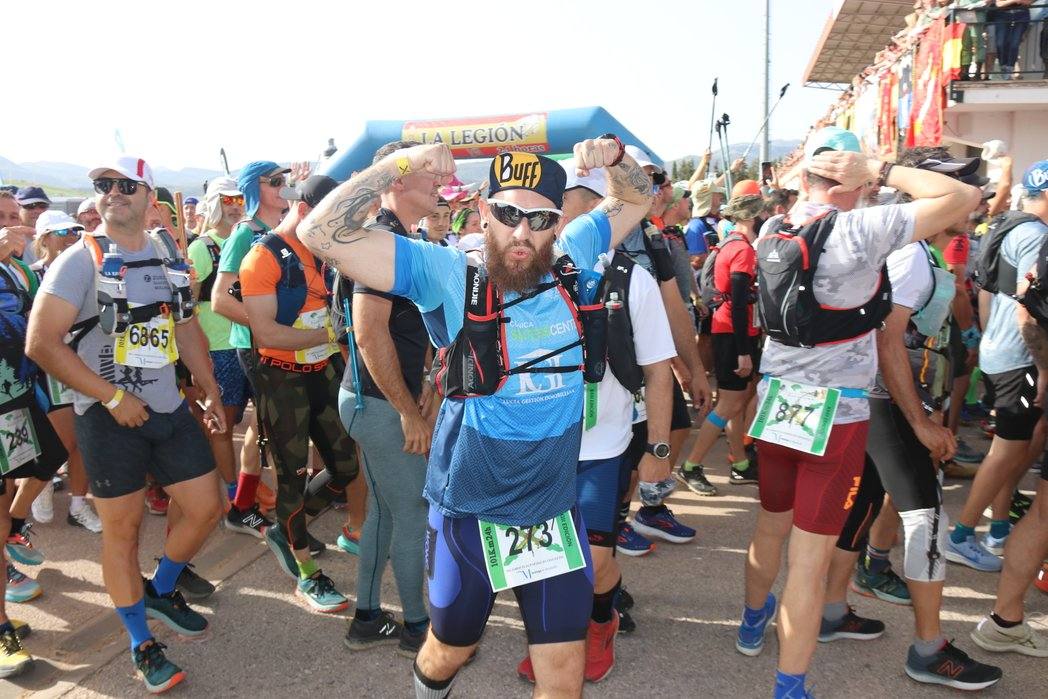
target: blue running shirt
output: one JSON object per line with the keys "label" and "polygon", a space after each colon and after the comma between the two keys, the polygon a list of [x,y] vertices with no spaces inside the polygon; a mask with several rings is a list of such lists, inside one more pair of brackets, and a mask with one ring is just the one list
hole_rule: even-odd
{"label": "blue running shirt", "polygon": [[[445,399],[438,414],[428,467],[424,496],[447,517],[473,517],[506,525],[530,526],[549,519],[573,507],[576,497],[576,468],[580,450],[583,386],[582,371],[554,374],[527,373],[510,376],[497,394],[467,399]],[[467,257],[462,251],[400,236],[395,239],[395,278],[392,293],[412,299],[425,316],[434,344],[445,347],[458,335],[463,323]],[[506,339],[512,367],[579,340],[573,315],[556,287],[507,309]],[[577,218],[564,228],[557,242],[558,251],[569,255],[579,269],[593,269],[599,255],[610,248],[611,229],[605,213],[597,211]],[[582,365],[582,348],[576,347],[545,361],[538,366]],[[518,295],[506,292],[504,299],[508,303]]]}

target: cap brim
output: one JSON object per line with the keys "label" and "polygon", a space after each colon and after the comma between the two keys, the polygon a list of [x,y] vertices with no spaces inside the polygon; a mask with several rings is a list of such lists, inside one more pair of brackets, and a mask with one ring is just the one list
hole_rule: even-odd
{"label": "cap brim", "polygon": [[266,177],[270,177],[275,176],[279,174],[284,174],[292,172],[290,168],[284,168],[279,166],[274,169],[263,174],[262,176]]}
{"label": "cap brim", "polygon": [[52,202],[48,199],[34,197],[28,199],[16,200],[19,205],[24,207],[28,205],[40,203],[44,203],[51,204]]}
{"label": "cap brim", "polygon": [[45,233],[50,233],[59,230],[76,229],[82,231],[86,230],[82,224],[76,223],[75,222],[71,224],[67,223],[63,225],[52,225],[45,228],[42,232]]}

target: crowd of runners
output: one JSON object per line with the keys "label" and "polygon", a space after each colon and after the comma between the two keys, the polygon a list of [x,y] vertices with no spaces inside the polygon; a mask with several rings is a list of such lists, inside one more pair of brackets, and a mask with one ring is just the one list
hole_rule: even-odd
{"label": "crowd of runners", "polygon": [[[150,692],[164,692],[187,677],[146,625],[150,617],[191,638],[208,634],[208,620],[190,605],[216,592],[191,563],[216,526],[264,540],[288,586],[312,612],[339,613],[356,601],[344,643],[353,651],[386,646],[414,660],[413,685],[419,699],[448,697],[460,669],[473,659],[499,591],[513,591],[529,645],[515,672],[542,697],[577,696],[614,670],[616,636],[636,628],[617,555],[644,556],[660,541],[683,545],[697,536],[665,503],[676,486],[716,498],[711,469],[759,495],[760,507],[740,584],[737,652],[758,656],[773,622],[778,636],[774,697],[809,697],[805,678],[818,642],[877,639],[886,628],[848,605],[848,590],[914,609],[913,643],[899,663],[915,681],[979,690],[1002,680],[993,652],[1048,657],[1048,638],[1024,620],[1024,598],[1033,584],[1048,593],[1048,493],[1043,406],[1048,375],[1048,159],[1028,167],[1013,193],[1010,171],[991,182],[979,158],[957,158],[941,147],[909,149],[892,164],[863,156],[855,134],[830,126],[808,137],[798,190],[737,177],[743,162],[711,175],[707,153],[688,181],[676,181],[643,150],[608,133],[579,143],[565,161],[523,152],[499,153],[480,187],[447,187],[457,169],[446,145],[396,141],[379,148],[371,166],[344,182],[261,159],[208,182],[202,199],[173,197],[142,159],[124,155],[87,173],[95,193],[72,216],[54,208],[41,187],[0,189],[0,522],[8,571],[0,604],[0,677],[28,668],[27,625],[6,615],[6,603],[27,603],[42,592],[28,571],[46,556],[31,524],[53,522],[56,487],[72,491],[66,524],[98,534],[106,590],[129,638],[131,661]],[[996,600],[966,639],[949,640],[939,626],[948,562],[998,575]],[[337,502],[348,514],[336,547],[358,557],[357,580],[332,580],[318,562],[328,545],[309,534],[310,521]],[[146,512],[167,516],[167,536],[150,575],[139,570],[138,534]],[[942,506],[943,478],[971,480],[963,510],[948,514]],[[976,424],[993,438],[985,455],[957,435],[960,424]],[[384,609],[380,583],[389,561],[402,617]],[[1035,498],[1016,489],[1031,468],[1041,471]],[[708,458],[723,431],[730,455],[723,467]],[[244,447],[236,450],[232,431],[244,421]],[[782,567],[786,586],[780,598],[771,593]]]}

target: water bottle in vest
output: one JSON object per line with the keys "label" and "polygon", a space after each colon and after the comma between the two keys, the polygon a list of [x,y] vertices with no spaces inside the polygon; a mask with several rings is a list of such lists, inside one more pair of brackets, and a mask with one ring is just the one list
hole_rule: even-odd
{"label": "water bottle in vest", "polygon": [[108,251],[104,253],[102,266],[97,279],[97,286],[98,302],[100,309],[99,323],[103,332],[109,335],[123,331],[117,329],[121,314],[126,308],[126,285],[124,279],[125,266],[122,257],[118,251],[116,245],[110,245]]}

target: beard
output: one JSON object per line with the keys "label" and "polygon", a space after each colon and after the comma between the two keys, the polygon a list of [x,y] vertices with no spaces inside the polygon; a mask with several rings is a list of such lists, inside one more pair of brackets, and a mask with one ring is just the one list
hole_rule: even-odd
{"label": "beard", "polygon": [[[537,285],[545,274],[551,271],[553,260],[553,241],[552,237],[541,249],[536,249],[529,240],[500,247],[493,235],[488,235],[485,242],[486,268],[490,278],[500,290],[521,293]],[[524,247],[532,250],[532,258],[526,263],[507,260],[507,253],[514,247]]]}

